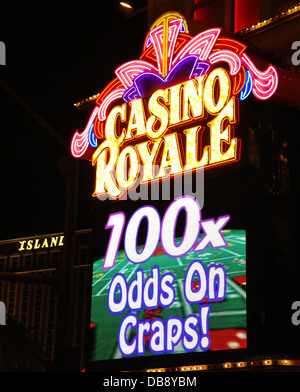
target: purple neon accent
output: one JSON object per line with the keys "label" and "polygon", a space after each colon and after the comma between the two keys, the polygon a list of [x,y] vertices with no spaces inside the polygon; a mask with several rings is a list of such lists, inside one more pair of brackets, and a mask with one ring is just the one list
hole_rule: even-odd
{"label": "purple neon accent", "polygon": [[184,24],[183,21],[182,21],[180,25],[179,32],[184,33],[186,33],[186,29]]}
{"label": "purple neon accent", "polygon": [[169,72],[165,79],[167,81],[173,85],[190,79],[192,77],[195,67],[197,66],[198,56],[193,54],[191,55],[186,56],[176,63]]}
{"label": "purple neon accent", "polygon": [[152,41],[150,35],[147,37],[146,46],[145,44],[146,50],[152,43]]}
{"label": "purple neon accent", "polygon": [[165,78],[153,72],[144,72],[136,76],[131,87],[127,89],[123,96],[123,100],[127,103],[135,99],[146,97],[151,95],[155,91],[159,89],[165,89],[169,87],[191,79],[193,77],[197,77],[205,74],[210,66],[210,64],[203,61],[198,61],[198,56],[193,54],[184,57],[174,65]]}
{"label": "purple neon accent", "polygon": [[198,61],[195,68],[193,76],[195,78],[202,76],[207,73],[208,69],[210,68],[210,64],[208,62],[202,61]]}
{"label": "purple neon accent", "polygon": [[128,103],[136,99],[140,98],[140,96],[136,89],[136,88],[134,85],[132,86],[126,90],[122,97],[125,102]]}
{"label": "purple neon accent", "polygon": [[150,96],[153,92],[161,88],[165,89],[170,86],[178,84],[184,81],[189,80],[193,73],[198,59],[198,55],[190,55],[185,57],[175,64],[175,66],[169,71],[168,75],[164,78],[157,74],[150,72],[143,73],[137,76],[134,80],[134,85],[136,86],[136,90],[140,93],[142,97]]}

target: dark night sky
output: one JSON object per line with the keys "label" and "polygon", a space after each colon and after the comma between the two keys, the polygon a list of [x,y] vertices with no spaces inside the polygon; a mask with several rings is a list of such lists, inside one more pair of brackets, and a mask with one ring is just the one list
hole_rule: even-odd
{"label": "dark night sky", "polygon": [[[147,14],[145,10],[132,18],[126,19],[118,7],[118,1],[97,1],[91,5],[84,2],[79,3],[53,1],[49,3],[18,3],[6,1],[1,3],[0,40],[6,44],[6,66],[1,66],[1,80],[59,133],[69,143],[75,129],[83,130],[89,114],[74,107],[74,103],[100,92],[114,77],[114,69],[125,62],[139,57],[147,30]],[[65,153],[42,126],[0,86],[0,158],[1,166],[0,239],[10,238],[63,231],[64,225],[65,195],[66,178],[59,172],[59,158]],[[78,216],[78,229],[90,228],[94,170],[90,162],[80,161],[80,170]],[[139,5],[144,6],[146,1],[141,0]]]}

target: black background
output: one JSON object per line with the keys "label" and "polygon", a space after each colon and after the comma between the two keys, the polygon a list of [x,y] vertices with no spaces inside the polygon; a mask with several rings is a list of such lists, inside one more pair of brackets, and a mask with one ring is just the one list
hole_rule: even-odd
{"label": "black background", "polygon": [[[122,63],[139,57],[147,30],[147,12],[143,11],[128,20],[119,8],[118,1],[111,1],[88,2],[54,1],[47,3],[5,1],[1,3],[0,28],[0,41],[4,42],[6,47],[6,65],[0,67],[0,79],[60,135],[69,144],[76,129],[83,131],[89,117],[87,112],[76,108],[74,104],[100,92],[115,77],[114,70]],[[58,232],[64,231],[66,179],[61,158],[67,154],[42,125],[0,85],[0,184],[1,188],[0,211],[0,239],[5,239]],[[89,161],[80,161],[80,167],[77,229],[91,228],[92,193],[94,184],[94,170]],[[146,1],[136,1],[140,7],[145,6]]]}

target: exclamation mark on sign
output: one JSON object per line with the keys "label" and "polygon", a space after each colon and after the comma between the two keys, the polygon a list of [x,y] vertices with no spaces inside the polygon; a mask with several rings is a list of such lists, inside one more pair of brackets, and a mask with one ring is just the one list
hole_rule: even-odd
{"label": "exclamation mark on sign", "polygon": [[204,305],[199,308],[200,317],[200,347],[202,351],[206,351],[210,348],[211,340],[209,336],[208,320],[211,307],[210,305]]}

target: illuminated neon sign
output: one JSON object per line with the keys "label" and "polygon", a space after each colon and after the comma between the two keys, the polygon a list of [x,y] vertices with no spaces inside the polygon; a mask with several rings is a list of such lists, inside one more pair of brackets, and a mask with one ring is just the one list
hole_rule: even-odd
{"label": "illuminated neon sign", "polygon": [[[275,93],[278,83],[278,76],[275,68],[270,64],[266,70],[258,70],[246,52],[246,45],[227,37],[223,36],[220,28],[213,28],[200,33],[194,37],[188,35],[188,27],[183,16],[174,11],[161,16],[152,26],[146,37],[142,53],[139,59],[130,61],[115,69],[116,76],[97,97],[95,107],[83,132],[76,131],[71,142],[71,152],[74,157],[90,159],[96,168],[96,182],[93,196],[97,197],[108,194],[113,198],[119,198],[123,192],[148,181],[158,180],[185,172],[222,165],[239,160],[241,141],[235,135],[234,128],[238,121],[239,101],[245,100],[251,92],[257,99],[264,100],[268,99]],[[159,167],[158,171],[154,171],[153,167]]]}
{"label": "illuminated neon sign", "polygon": [[60,247],[64,245],[64,235],[59,235],[61,236],[54,236],[47,238],[42,239],[38,238],[34,239],[24,240],[19,241],[20,245],[20,246],[17,251],[22,251],[36,249],[42,249],[51,247]]}

